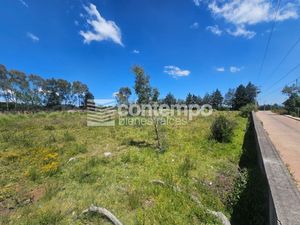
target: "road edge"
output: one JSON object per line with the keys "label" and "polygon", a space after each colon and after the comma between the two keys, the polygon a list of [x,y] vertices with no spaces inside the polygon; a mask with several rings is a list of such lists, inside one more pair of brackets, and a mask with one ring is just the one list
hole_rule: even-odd
{"label": "road edge", "polygon": [[285,165],[281,159],[275,147],[268,136],[262,125],[262,122],[256,117],[255,112],[252,112],[251,117],[254,126],[255,136],[258,154],[258,161],[262,172],[266,179],[268,184],[269,194],[269,225],[292,225],[299,224],[300,218],[300,193],[293,179]]}
{"label": "road edge", "polygon": [[300,121],[300,118],[295,117],[288,115],[284,115],[285,117],[295,120]]}

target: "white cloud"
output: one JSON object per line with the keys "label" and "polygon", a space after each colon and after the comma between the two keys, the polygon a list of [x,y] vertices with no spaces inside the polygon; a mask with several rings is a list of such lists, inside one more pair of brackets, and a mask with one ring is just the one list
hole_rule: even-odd
{"label": "white cloud", "polygon": [[[228,22],[237,25],[252,25],[257,24],[263,22],[268,22],[275,19],[276,4],[273,5],[271,1],[267,0],[231,0],[227,1],[219,0],[215,0],[208,4],[208,7],[215,16],[222,17]],[[293,19],[298,18],[298,10],[299,4],[288,3],[278,11],[277,21],[278,20],[282,21],[288,19]]]}
{"label": "white cloud", "polygon": [[200,6],[200,4],[202,0],[193,0],[196,6]]}
{"label": "white cloud", "polygon": [[190,27],[192,29],[198,29],[199,27],[199,26],[198,22],[194,22]]}
{"label": "white cloud", "polygon": [[219,67],[215,69],[217,70],[215,71],[220,72],[225,72],[225,68],[223,67]]}
{"label": "white cloud", "polygon": [[231,66],[229,69],[231,73],[235,73],[239,72],[244,68],[241,67]]}
{"label": "white cloud", "polygon": [[[206,2],[210,11],[215,18],[220,18],[224,19],[227,23],[232,25],[235,27],[234,31],[227,29],[227,33],[234,36],[240,36],[248,38],[254,38],[255,32],[247,29],[247,26],[255,25],[261,23],[274,21],[275,19],[277,4],[276,6],[276,1],[264,0],[226,0],[228,1],[220,0],[211,0]],[[281,4],[282,6],[278,12],[276,19],[278,21],[282,21],[290,19],[296,19],[299,17],[298,12],[299,14],[300,1],[287,0]]]}
{"label": "white cloud", "polygon": [[218,25],[213,25],[215,26],[210,26],[206,27],[206,29],[219,36],[222,35],[223,31],[220,29]]}
{"label": "white cloud", "polygon": [[133,52],[135,54],[139,54],[141,52],[138,50],[134,49]]}
{"label": "white cloud", "polygon": [[121,35],[121,31],[114,21],[107,20],[101,16],[101,15],[94,4],[90,4],[89,6],[83,6],[86,11],[88,15],[87,16],[87,23],[91,26],[91,30],[84,31],[80,30],[80,34],[84,39],[84,43],[88,44],[93,41],[96,41],[111,40],[116,43],[122,46],[123,46]]}
{"label": "white cloud", "polygon": [[23,0],[19,0],[20,3],[24,6],[28,8],[29,7],[27,3]]}
{"label": "white cloud", "polygon": [[164,73],[168,74],[175,78],[180,77],[190,76],[189,75],[191,72],[188,70],[183,70],[176,66],[168,65],[170,66],[165,66],[164,69]]}
{"label": "white cloud", "polygon": [[29,38],[34,42],[38,42],[40,40],[39,37],[38,37],[32,33],[31,32],[27,32],[27,34],[26,34],[28,38]]}
{"label": "white cloud", "polygon": [[244,26],[237,26],[235,29],[235,30],[228,29],[226,30],[228,34],[233,35],[231,36],[240,37],[238,36],[244,37],[250,39],[252,38],[257,34],[253,31],[246,30]]}
{"label": "white cloud", "polygon": [[287,3],[282,7],[277,16],[276,20],[279,21],[283,21],[289,19],[297,19],[299,17],[298,10],[300,5],[300,1],[297,2],[299,3]]}
{"label": "white cloud", "polygon": [[75,19],[74,23],[77,27],[79,24],[80,23],[76,20]]}

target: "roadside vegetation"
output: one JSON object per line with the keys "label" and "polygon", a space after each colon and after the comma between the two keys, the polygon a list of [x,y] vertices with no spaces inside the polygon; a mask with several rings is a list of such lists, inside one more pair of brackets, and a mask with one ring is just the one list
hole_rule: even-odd
{"label": "roadside vegetation", "polygon": [[[81,215],[81,212],[92,204],[110,209],[125,224],[220,224],[217,218],[207,212],[206,209],[222,212],[229,217],[233,206],[228,204],[234,186],[234,182],[239,173],[238,165],[242,152],[243,139],[247,121],[236,113],[225,113],[226,117],[236,121],[236,125],[232,141],[228,143],[219,143],[210,138],[210,128],[215,116],[205,118],[199,117],[185,126],[168,126],[164,128],[167,135],[167,149],[162,153],[157,152],[155,137],[151,126],[141,127],[137,126],[119,127],[85,127],[86,118],[84,114],[76,113],[55,113],[40,113],[32,115],[1,115],[0,120],[1,125],[0,136],[1,183],[0,204],[2,224],[70,224],[73,220],[75,224],[110,224],[106,220],[93,214]],[[204,207],[200,207],[191,199],[190,194],[196,196]],[[164,182],[166,186],[154,184],[152,180],[159,180]]]}
{"label": "roadside vegetation", "polygon": [[280,105],[276,104],[270,105],[262,105],[259,110],[270,110],[275,113],[282,115],[290,115],[296,117],[300,117],[300,88],[297,83],[290,85],[286,85],[282,90],[282,94],[286,96],[288,98]]}
{"label": "roadside vegetation", "polygon": [[[135,77],[134,91],[137,97],[137,102],[130,102],[131,88],[121,87],[116,96],[117,104],[128,106],[132,103],[153,105],[162,104],[169,106],[176,104],[185,104],[189,107],[195,104],[211,104],[214,109],[213,115],[208,117],[198,116],[179,125],[175,123],[164,124],[159,116],[152,116],[153,125],[132,124],[127,126],[99,127],[87,127],[86,113],[73,111],[44,112],[45,109],[58,110],[71,106],[75,109],[85,108],[88,99],[94,99],[84,84],[81,92],[75,92],[76,82],[70,83],[64,80],[44,79],[35,87],[32,78],[36,78],[17,71],[7,71],[4,66],[0,67],[1,79],[2,97],[7,100],[2,105],[2,109],[27,112],[27,114],[10,113],[0,114],[0,204],[1,224],[26,224],[30,225],[47,224],[111,224],[108,220],[94,213],[81,213],[92,205],[106,208],[119,218],[126,225],[136,225],[161,224],[165,225],[200,224],[224,224],[224,220],[240,221],[236,215],[247,216],[255,214],[238,214],[237,209],[241,203],[246,210],[252,203],[250,196],[247,202],[242,204],[244,194],[252,180],[251,171],[240,166],[241,157],[245,152],[244,137],[248,127],[248,116],[253,108],[258,90],[252,83],[241,85],[236,89],[230,89],[224,97],[218,89],[211,94],[207,94],[202,98],[193,94],[188,94],[185,100],[176,99],[170,92],[165,98],[159,98],[159,90],[150,86],[150,78],[140,66],[133,67]],[[24,97],[33,97],[35,92],[39,98],[37,105]],[[243,220],[243,224],[262,225],[262,220],[258,220],[255,224]],[[241,112],[228,110],[242,108]],[[172,119],[183,119],[176,116]],[[136,117],[128,115],[132,120]],[[35,113],[29,113],[31,108]],[[263,211],[257,213],[262,215]]]}

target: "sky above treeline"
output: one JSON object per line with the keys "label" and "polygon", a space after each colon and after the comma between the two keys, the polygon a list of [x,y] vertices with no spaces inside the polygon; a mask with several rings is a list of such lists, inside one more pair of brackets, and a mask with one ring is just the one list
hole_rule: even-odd
{"label": "sky above treeline", "polygon": [[[132,65],[141,65],[151,77],[151,85],[159,89],[163,98],[169,91],[179,98],[185,98],[189,92],[201,96],[218,88],[224,94],[229,89],[250,81],[259,86],[263,92],[259,98],[260,103],[281,103],[284,99],[280,92],[281,87],[300,76],[300,68],[294,66],[299,65],[300,45],[295,44],[300,36],[300,0],[281,0],[279,7],[277,1],[263,0],[114,0],[1,0],[0,15],[0,64],[4,64],[9,69],[16,69],[31,74],[37,74],[47,78],[51,77],[62,78],[70,81],[79,80],[87,84],[97,98],[111,98],[120,87],[127,86],[132,88],[134,84],[134,76],[131,71]],[[265,49],[274,25],[273,33],[267,52]],[[291,48],[294,49],[284,58]],[[288,72],[295,67],[292,73]]]}

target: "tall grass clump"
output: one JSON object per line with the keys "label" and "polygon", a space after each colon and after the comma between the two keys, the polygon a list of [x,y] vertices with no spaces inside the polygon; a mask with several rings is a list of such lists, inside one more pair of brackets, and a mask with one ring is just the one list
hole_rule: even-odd
{"label": "tall grass clump", "polygon": [[241,116],[246,118],[247,117],[249,116],[252,111],[257,111],[257,106],[255,104],[251,103],[252,104],[248,104],[240,108],[240,114]]}
{"label": "tall grass clump", "polygon": [[234,134],[234,122],[228,119],[223,115],[219,115],[212,124],[210,130],[211,128],[211,137],[215,140],[221,143],[226,143],[231,142],[232,138]]}

